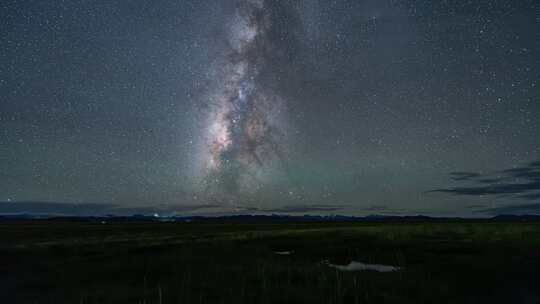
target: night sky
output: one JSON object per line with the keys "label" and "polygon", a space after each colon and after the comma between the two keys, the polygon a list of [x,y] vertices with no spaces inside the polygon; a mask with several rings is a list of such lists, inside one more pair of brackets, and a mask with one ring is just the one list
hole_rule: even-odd
{"label": "night sky", "polygon": [[51,1],[1,1],[0,11],[0,213],[117,214],[147,213],[174,214],[286,213],[291,214],[415,214],[455,216],[484,216],[502,213],[540,213],[540,4],[535,0],[504,1],[352,0],[273,1],[267,0]]}

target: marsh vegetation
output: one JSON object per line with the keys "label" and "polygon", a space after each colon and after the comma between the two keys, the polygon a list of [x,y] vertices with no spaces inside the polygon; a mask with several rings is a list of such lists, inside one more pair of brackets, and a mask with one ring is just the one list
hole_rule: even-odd
{"label": "marsh vegetation", "polygon": [[[31,221],[0,224],[0,293],[4,299],[2,303],[480,303],[536,303],[540,298],[537,273],[540,268],[540,224],[529,222],[490,223],[486,222],[394,223],[166,223],[95,223],[56,221]],[[328,265],[347,265],[353,261],[396,266],[400,270],[383,273],[375,271],[341,271]]]}

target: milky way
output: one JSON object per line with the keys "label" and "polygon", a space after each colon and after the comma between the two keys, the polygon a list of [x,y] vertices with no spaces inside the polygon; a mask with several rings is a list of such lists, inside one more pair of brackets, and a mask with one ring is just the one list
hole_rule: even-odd
{"label": "milky way", "polygon": [[239,195],[258,192],[264,184],[272,167],[278,166],[286,167],[284,156],[287,134],[286,119],[284,118],[285,104],[281,97],[264,86],[259,79],[261,70],[265,68],[265,54],[277,47],[267,36],[272,26],[270,18],[271,10],[263,0],[244,0],[237,3],[233,19],[227,26],[226,32],[228,49],[212,72],[216,79],[214,88],[205,98],[209,105],[203,126],[204,134],[198,155],[204,191],[215,199],[230,202],[236,201]]}

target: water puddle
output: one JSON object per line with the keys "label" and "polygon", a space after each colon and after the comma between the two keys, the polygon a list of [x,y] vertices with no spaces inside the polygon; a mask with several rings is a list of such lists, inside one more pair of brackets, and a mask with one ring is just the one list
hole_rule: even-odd
{"label": "water puddle", "polygon": [[378,264],[368,264],[360,262],[355,261],[351,261],[348,265],[341,265],[326,263],[329,267],[335,268],[341,271],[367,271],[388,272],[392,272],[400,270],[400,267]]}
{"label": "water puddle", "polygon": [[274,253],[277,255],[290,255],[294,253],[294,251],[275,251]]}

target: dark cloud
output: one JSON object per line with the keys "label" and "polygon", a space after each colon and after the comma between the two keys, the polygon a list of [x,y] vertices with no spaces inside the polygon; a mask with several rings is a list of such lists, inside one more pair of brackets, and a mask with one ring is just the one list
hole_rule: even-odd
{"label": "dark cloud", "polygon": [[[230,211],[222,211],[223,205],[221,204],[183,205],[163,205],[155,207],[124,207],[113,204],[87,203],[83,204],[55,202],[0,202],[0,214],[37,214],[54,215],[77,216],[95,216],[112,215],[121,216],[137,214],[142,214],[147,215],[158,214],[164,216],[180,215],[200,211],[210,214],[225,212],[229,215]],[[247,206],[235,208],[235,213],[296,213],[319,212],[327,212],[343,210],[348,206],[336,205],[312,204],[314,205],[289,205],[277,208],[260,208]]]}
{"label": "dark cloud", "polygon": [[374,205],[367,207],[362,209],[362,210],[367,211],[386,211],[390,210],[389,206],[383,205]]}
{"label": "dark cloud", "polygon": [[497,207],[478,210],[477,212],[485,213],[490,214],[540,214],[540,203],[536,203],[532,204],[524,204],[508,206]]}
{"label": "dark cloud", "polygon": [[0,202],[0,214],[38,214],[55,215],[78,216],[101,216],[110,214],[122,216],[124,215],[143,214],[147,215],[156,213],[162,215],[172,215],[192,212],[202,210],[216,208],[220,206],[212,204],[194,205],[175,205],[152,207],[124,207],[113,204],[91,203],[73,203],[28,201],[24,202]]}
{"label": "dark cloud", "polygon": [[476,204],[474,205],[470,205],[465,208],[472,209],[479,209],[486,208],[486,205]]}
{"label": "dark cloud", "polygon": [[507,169],[490,173],[484,174],[472,172],[455,172],[451,173],[451,178],[456,181],[466,182],[470,184],[466,186],[437,189],[428,192],[439,192],[457,195],[482,196],[511,197],[529,200],[536,200],[540,199],[540,161],[535,161],[521,167]]}
{"label": "dark cloud", "polygon": [[540,192],[536,192],[538,193],[532,193],[521,195],[520,198],[522,198],[530,200],[540,200]]}
{"label": "dark cloud", "polygon": [[259,209],[259,211],[267,212],[286,213],[293,213],[316,212],[320,212],[339,211],[344,209],[348,206],[338,205],[332,205],[316,204],[311,205],[293,205],[285,206],[277,208],[263,209]]}
{"label": "dark cloud", "polygon": [[469,180],[480,176],[480,174],[472,172],[451,172],[450,175],[451,175],[451,179],[458,181],[467,180]]}
{"label": "dark cloud", "polygon": [[43,214],[73,215],[96,215],[105,214],[111,211],[115,206],[111,204],[89,203],[80,204],[72,203],[46,202],[42,202],[36,201],[28,202],[0,202],[0,213],[9,214],[20,213]]}

